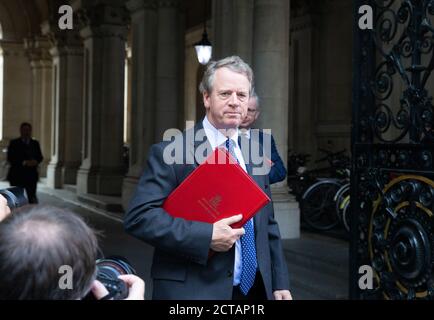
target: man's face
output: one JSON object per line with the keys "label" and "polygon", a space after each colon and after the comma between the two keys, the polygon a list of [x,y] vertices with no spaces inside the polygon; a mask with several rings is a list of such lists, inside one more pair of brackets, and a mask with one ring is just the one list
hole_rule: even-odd
{"label": "man's face", "polygon": [[22,138],[27,139],[31,138],[31,136],[32,130],[30,126],[26,125],[25,125],[23,126],[22,126],[20,130],[21,136]]}
{"label": "man's face", "polygon": [[242,74],[234,72],[227,68],[220,68],[215,72],[212,92],[210,93],[204,92],[203,98],[207,116],[209,121],[218,129],[238,128],[247,113],[250,88],[250,83],[247,77]]}
{"label": "man's face", "polygon": [[256,98],[251,98],[248,103],[248,107],[247,114],[243,120],[240,126],[241,128],[245,129],[249,129],[259,116],[259,112],[257,109],[257,103]]}

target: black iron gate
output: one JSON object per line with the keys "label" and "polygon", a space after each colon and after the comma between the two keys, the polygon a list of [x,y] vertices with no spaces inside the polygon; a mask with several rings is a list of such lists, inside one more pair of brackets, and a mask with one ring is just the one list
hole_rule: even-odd
{"label": "black iron gate", "polygon": [[[352,209],[350,266],[350,298],[372,299],[434,299],[433,265],[434,261],[434,122],[432,98],[434,90],[434,77],[431,73],[434,67],[434,0],[355,0],[353,111],[352,134],[352,178],[351,201]],[[358,9],[363,5],[369,5],[373,10],[374,30],[361,30],[357,22],[360,16]],[[373,289],[369,288],[368,276],[370,267],[373,272]]]}

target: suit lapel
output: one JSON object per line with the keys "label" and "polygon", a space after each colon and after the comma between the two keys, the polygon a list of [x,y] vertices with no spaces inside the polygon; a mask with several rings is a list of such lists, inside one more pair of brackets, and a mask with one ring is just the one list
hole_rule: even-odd
{"label": "suit lapel", "polygon": [[[192,132],[188,133],[193,135],[193,142],[189,139],[187,139],[187,144],[186,142],[187,150],[187,151],[192,159],[194,159],[194,166],[196,167],[200,165],[201,164],[196,157],[196,153],[197,149],[205,143],[206,145],[206,150],[212,150],[211,144],[210,144],[204,131],[202,120],[195,125],[193,129],[188,129],[194,131]],[[200,135],[204,138],[201,140],[196,141],[197,133],[202,130],[204,135]],[[207,153],[206,157],[210,155],[208,154]]]}

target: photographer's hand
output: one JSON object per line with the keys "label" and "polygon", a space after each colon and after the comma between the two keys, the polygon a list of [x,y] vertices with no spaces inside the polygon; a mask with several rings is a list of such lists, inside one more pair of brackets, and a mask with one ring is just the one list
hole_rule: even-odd
{"label": "photographer's hand", "polygon": [[91,291],[96,300],[99,300],[109,294],[108,290],[105,287],[100,281],[96,280],[95,279],[92,285]]}
{"label": "photographer's hand", "polygon": [[[127,284],[129,292],[128,297],[123,300],[144,300],[145,284],[143,280],[137,276],[133,275],[122,275],[118,277]],[[91,290],[96,300],[100,300],[109,294],[108,290],[104,286],[99,280],[95,280],[92,286]]]}
{"label": "photographer's hand", "polygon": [[7,206],[7,202],[6,198],[4,198],[1,194],[0,196],[0,222],[6,218],[11,212],[10,208]]}
{"label": "photographer's hand", "polygon": [[129,291],[128,297],[123,300],[144,300],[145,290],[145,283],[140,277],[133,275],[129,274],[127,275],[122,275],[118,278],[122,280],[127,284]]}

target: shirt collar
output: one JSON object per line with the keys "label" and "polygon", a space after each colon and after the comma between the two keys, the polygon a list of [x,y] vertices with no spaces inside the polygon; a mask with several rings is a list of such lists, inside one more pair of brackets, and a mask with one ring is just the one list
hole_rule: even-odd
{"label": "shirt collar", "polygon": [[[203,122],[202,122],[205,132],[210,143],[212,148],[214,149],[218,146],[222,145],[226,142],[227,138],[225,135],[211,124],[208,119],[205,115]],[[233,130],[234,134],[230,137],[234,142],[235,146],[238,147],[238,130]]]}
{"label": "shirt collar", "polygon": [[244,136],[248,138],[249,140],[250,138],[250,130],[252,129],[248,128],[250,129],[241,129],[240,127],[239,132],[240,136]]}

